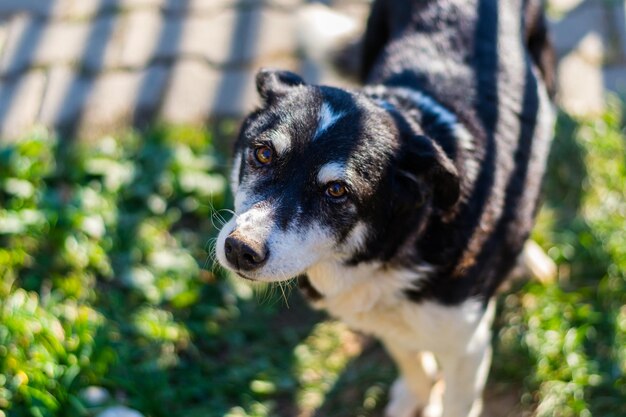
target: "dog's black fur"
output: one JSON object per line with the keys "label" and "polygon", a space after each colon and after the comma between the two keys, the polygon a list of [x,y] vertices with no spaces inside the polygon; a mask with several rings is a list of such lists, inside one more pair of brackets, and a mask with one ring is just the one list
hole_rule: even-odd
{"label": "dog's black fur", "polygon": [[[323,99],[330,102],[336,110],[352,114],[340,122],[307,159],[314,164],[323,160],[329,148],[339,160],[351,155],[361,159],[363,183],[377,184],[376,201],[363,201],[357,212],[377,226],[364,250],[354,255],[349,262],[355,264],[366,261],[414,263],[426,262],[437,267],[437,274],[418,290],[407,290],[407,296],[416,301],[431,297],[447,304],[455,304],[477,294],[488,299],[513,265],[531,229],[549,137],[534,140],[537,112],[549,105],[540,96],[541,88],[554,92],[553,57],[541,8],[537,1],[510,2],[511,14],[523,20],[523,34],[502,33],[498,28],[499,12],[496,0],[464,1],[439,0],[419,1],[376,0],[373,6],[364,40],[362,78],[368,86],[357,96],[331,87],[296,90],[291,87],[305,84],[301,78],[289,72],[264,71],[258,75],[257,86],[266,106],[246,119],[237,147],[247,146],[262,136],[262,132],[281,123],[288,125],[293,137],[301,139],[300,149],[309,151],[308,142],[317,121],[314,110]],[[471,156],[460,148],[450,126],[428,107],[420,108],[406,96],[412,91],[419,91],[433,98],[452,113],[474,138],[474,149]],[[294,178],[306,171],[296,158],[295,166],[286,165],[275,175],[257,184],[257,192],[270,196],[282,177]],[[475,158],[479,168],[476,184],[469,186],[464,182],[463,158]],[[415,229],[423,229],[408,257],[405,249],[398,260],[397,251]],[[347,233],[354,220],[330,215],[339,233]],[[372,106],[372,100],[390,104],[393,123],[376,115],[388,110]],[[425,197],[424,185],[433,187],[435,206],[416,204]],[[385,178],[367,178],[375,164],[386,164]],[[522,62],[508,62],[505,49],[522,55]],[[399,134],[400,143],[393,144],[396,138],[383,138],[382,129]],[[445,72],[430,70],[433,65],[447,65]],[[282,216],[285,227],[291,214],[286,209]],[[450,211],[450,204],[456,202],[460,186],[460,202]],[[390,158],[385,157],[393,147],[397,152]],[[542,150],[531,156],[532,146]],[[317,208],[311,207],[311,216],[318,215]],[[507,179],[496,185],[496,176]],[[499,123],[507,127],[497,132]],[[513,110],[518,103],[521,111]]]}
{"label": "dog's black fur", "polygon": [[[381,84],[387,87],[386,99],[394,101],[394,94],[390,87],[401,87],[424,92],[452,111],[467,128],[475,139],[480,171],[475,187],[464,190],[465,200],[461,203],[452,219],[434,217],[416,244],[423,260],[438,266],[440,272],[418,291],[409,291],[408,295],[416,301],[424,297],[433,297],[445,303],[455,303],[474,295],[491,296],[498,285],[511,269],[531,229],[537,200],[537,189],[525,190],[525,185],[533,176],[536,183],[540,182],[548,146],[534,161],[531,156],[535,126],[540,106],[539,89],[546,88],[552,97],[554,92],[554,59],[541,6],[538,1],[524,1],[518,15],[522,20],[524,33],[517,37],[498,30],[498,2],[486,0],[477,2],[427,1],[401,1],[379,0],[374,4],[365,39],[362,78],[368,84]],[[432,138],[439,143],[450,157],[459,161],[455,144],[444,136],[433,134]],[[521,69],[507,61],[506,53],[526,46]],[[447,62],[451,71],[443,74],[429,69],[432,63]],[[519,128],[519,133],[512,138],[510,131],[496,132],[498,123],[506,124],[511,129]],[[521,113],[517,114],[506,106],[511,102],[521,104]],[[495,184],[495,175],[507,177],[506,183]],[[470,242],[476,236],[483,243],[469,248]],[[520,91],[509,90],[511,83],[524,86]],[[512,161],[503,159],[499,155],[513,155]],[[516,44],[517,39],[525,39],[526,45]],[[509,77],[502,88],[499,81]],[[480,223],[480,218],[486,213],[491,213]],[[538,69],[542,76],[538,78],[534,68]],[[403,107],[408,114],[413,109]]]}
{"label": "dog's black fur", "polygon": [[357,91],[306,84],[298,75],[285,71],[263,70],[257,74],[257,87],[264,105],[245,119],[236,144],[232,184],[235,195],[235,215],[220,232],[216,253],[221,263],[247,279],[278,282],[299,275],[298,284],[313,302],[356,328],[379,336],[398,364],[402,375],[394,384],[386,415],[405,417],[422,408],[429,415],[436,415],[436,402],[430,398],[431,379],[416,355],[431,352],[440,362],[446,387],[442,402],[445,416],[478,417],[481,407],[480,396],[490,361],[490,323],[493,318],[493,293],[515,264],[532,227],[551,139],[554,116],[551,100],[554,82],[552,53],[539,0],[375,0],[363,44],[362,78],[367,86]]}
{"label": "dog's black fur", "polygon": [[[481,170],[472,189],[463,189],[461,201],[452,216],[440,216],[441,211],[435,209],[426,221],[422,212],[410,200],[400,213],[368,206],[366,213],[379,227],[364,251],[350,260],[354,264],[375,259],[390,262],[411,231],[422,227],[426,228],[415,243],[412,262],[426,262],[437,266],[437,273],[417,290],[407,290],[407,296],[416,301],[433,298],[447,304],[456,304],[472,296],[490,297],[513,266],[532,227],[538,197],[537,186],[541,181],[548,145],[536,144],[543,151],[532,160],[531,151],[537,114],[541,109],[538,89],[545,89],[552,99],[555,92],[554,57],[540,1],[523,1],[519,13],[524,33],[519,36],[526,44],[505,43],[501,51],[497,50],[499,39],[497,1],[485,0],[478,2],[376,0],[373,6],[363,44],[362,82],[384,88],[364,88],[369,97],[382,98],[395,106],[398,125],[410,130],[405,120],[413,121],[454,161],[460,176],[464,175],[461,161],[464,157],[447,125],[440,125],[436,114],[419,108],[405,98],[407,89],[426,93],[452,112],[474,137],[476,146],[474,152]],[[524,86],[522,91],[509,91],[498,86],[500,78],[519,69],[519,79],[509,80]],[[526,48],[520,69],[506,62],[506,48]],[[407,169],[425,169],[410,150],[402,150],[401,155]],[[444,178],[431,178],[444,190],[454,193],[456,184]],[[520,132],[513,137],[506,137],[510,132],[496,132],[499,121]],[[451,70],[445,73],[430,71],[430,65],[447,62]],[[521,104],[522,111],[519,115],[507,108],[505,100]],[[507,177],[506,183],[495,185],[495,175]],[[497,161],[499,154],[514,156],[511,160]],[[383,201],[397,198],[397,194],[380,196]],[[300,285],[311,293],[310,287],[302,277]],[[469,247],[473,237],[482,243]],[[531,190],[524,189],[528,181],[534,184]],[[406,258],[394,261],[407,262]]]}

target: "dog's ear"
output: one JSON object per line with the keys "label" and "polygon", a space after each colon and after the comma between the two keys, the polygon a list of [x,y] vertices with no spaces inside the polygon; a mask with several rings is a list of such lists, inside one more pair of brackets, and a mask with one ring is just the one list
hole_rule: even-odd
{"label": "dog's ear", "polygon": [[256,86],[259,94],[266,103],[270,103],[274,101],[278,98],[286,94],[291,87],[305,84],[304,80],[296,74],[288,71],[269,69],[264,68],[259,71],[256,76]]}
{"label": "dog's ear", "polygon": [[442,210],[450,210],[456,203],[460,196],[460,181],[457,169],[439,145],[426,136],[417,134],[408,134],[403,136],[403,141],[396,164],[396,181],[412,192],[416,199],[415,204],[420,205],[426,197],[424,193],[424,188],[431,190],[434,206]]}

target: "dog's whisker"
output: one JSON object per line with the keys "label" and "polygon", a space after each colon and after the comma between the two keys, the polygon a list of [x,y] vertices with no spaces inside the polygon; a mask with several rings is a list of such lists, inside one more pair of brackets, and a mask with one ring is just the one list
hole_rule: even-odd
{"label": "dog's whisker", "polygon": [[[226,221],[219,216],[216,212],[213,212],[210,218],[212,227],[215,229],[219,232],[226,223]],[[216,224],[216,222],[218,223],[220,224]]]}
{"label": "dog's whisker", "polygon": [[233,210],[228,208],[221,208],[219,209],[215,209],[216,212],[225,212],[229,213],[233,215],[235,214]]}
{"label": "dog's whisker", "polygon": [[281,281],[278,282],[282,295],[282,296],[285,302],[285,304],[289,309],[289,305],[286,293],[285,294],[285,290],[283,286],[283,282]]}

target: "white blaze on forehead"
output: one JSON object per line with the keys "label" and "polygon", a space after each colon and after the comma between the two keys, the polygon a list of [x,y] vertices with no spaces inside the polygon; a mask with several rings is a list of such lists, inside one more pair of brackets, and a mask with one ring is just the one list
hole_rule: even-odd
{"label": "white blaze on forehead", "polygon": [[324,184],[333,181],[341,180],[345,178],[346,174],[346,168],[343,164],[336,162],[332,162],[326,164],[322,166],[318,172],[317,179],[319,184]]}
{"label": "white blaze on forehead", "polygon": [[313,139],[317,138],[321,135],[329,128],[337,122],[344,114],[340,112],[338,113],[334,112],[328,103],[323,102],[319,113],[317,130],[316,131]]}
{"label": "white blaze on forehead", "polygon": [[289,136],[281,132],[273,132],[270,137],[271,142],[276,152],[280,155],[284,155],[289,149],[291,145],[291,140]]}
{"label": "white blaze on forehead", "polygon": [[241,166],[242,158],[241,151],[235,156],[234,160],[230,178],[230,183],[233,194],[237,193],[239,182],[239,178]]}

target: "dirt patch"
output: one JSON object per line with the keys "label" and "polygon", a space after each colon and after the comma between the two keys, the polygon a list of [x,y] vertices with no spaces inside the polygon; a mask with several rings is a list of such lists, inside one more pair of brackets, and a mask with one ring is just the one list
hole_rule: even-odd
{"label": "dirt patch", "polygon": [[506,387],[496,383],[487,384],[484,394],[484,410],[481,417],[529,417],[533,415],[533,412],[520,404],[521,390],[516,388]]}

